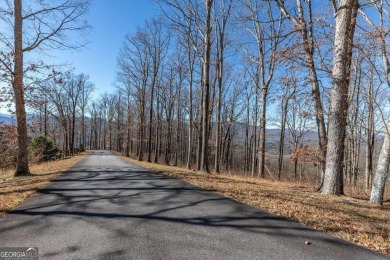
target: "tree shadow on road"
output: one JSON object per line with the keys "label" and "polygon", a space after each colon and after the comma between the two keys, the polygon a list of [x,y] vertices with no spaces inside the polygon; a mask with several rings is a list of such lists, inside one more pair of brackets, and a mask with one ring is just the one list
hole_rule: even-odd
{"label": "tree shadow on road", "polygon": [[363,250],[356,246],[344,241],[314,230],[303,225],[252,207],[207,190],[161,174],[139,170],[126,170],[104,169],[98,170],[79,169],[62,176],[36,194],[37,198],[13,210],[0,226],[0,232],[5,234],[28,226],[34,232],[43,233],[56,223],[56,218],[67,218],[85,222],[86,225],[96,225],[111,232],[116,232],[119,237],[127,240],[130,236],[130,230],[123,230],[120,223],[152,224],[161,227],[167,226],[171,230],[190,230],[195,233],[198,227],[212,229],[217,233],[236,234],[243,237],[252,236],[254,240],[259,235],[265,235],[277,241],[287,240],[294,244],[304,245],[305,240],[334,246],[355,247],[359,250]]}

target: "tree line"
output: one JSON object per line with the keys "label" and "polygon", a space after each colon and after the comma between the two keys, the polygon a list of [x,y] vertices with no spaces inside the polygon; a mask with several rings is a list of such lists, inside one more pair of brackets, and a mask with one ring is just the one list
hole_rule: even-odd
{"label": "tree line", "polygon": [[[230,172],[252,177],[279,179],[309,180],[316,183],[319,191],[325,194],[343,194],[345,187],[359,187],[371,193],[370,203],[383,204],[390,160],[390,143],[388,131],[388,89],[390,81],[388,66],[388,46],[389,4],[384,0],[344,0],[324,2],[307,1],[209,0],[159,0],[160,16],[148,20],[133,33],[127,35],[118,56],[116,90],[91,101],[93,86],[86,75],[52,70],[48,77],[34,85],[29,105],[41,115],[40,131],[51,136],[68,152],[78,145],[91,149],[112,149],[141,160],[182,166],[208,173]],[[18,128],[23,121],[17,108]],[[271,128],[278,128],[274,137]],[[19,155],[18,166],[24,156]],[[13,93],[17,104],[17,91]],[[7,62],[2,58],[3,68]]]}

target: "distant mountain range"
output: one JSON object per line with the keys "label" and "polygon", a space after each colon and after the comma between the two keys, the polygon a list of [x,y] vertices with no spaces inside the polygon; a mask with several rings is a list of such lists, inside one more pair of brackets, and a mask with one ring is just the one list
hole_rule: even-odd
{"label": "distant mountain range", "polygon": [[[0,113],[0,123],[6,125],[15,125],[17,124],[16,117],[15,115],[3,114]],[[28,124],[33,122],[37,121],[39,117],[37,115],[33,114],[27,114],[27,122]]]}
{"label": "distant mountain range", "polygon": [[[281,129],[266,129],[266,148],[277,151],[277,148],[279,144]],[[317,144],[318,138],[317,132],[313,131],[308,131],[304,136],[303,141],[304,145],[310,145]],[[0,112],[0,123],[7,125],[16,125],[16,115],[2,114]],[[245,131],[244,124],[238,122],[235,124],[236,130],[236,137],[239,142],[244,142],[245,138]],[[286,129],[285,135],[286,141],[285,139],[285,143],[287,150],[291,145],[290,141],[292,135],[288,129]],[[37,115],[33,114],[29,114],[31,115],[27,115],[27,122],[32,122],[37,120]],[[250,133],[252,129],[252,126],[250,126]],[[251,135],[251,133],[248,134]]]}
{"label": "distant mountain range", "polygon": [[[281,129],[275,128],[266,128],[266,147],[273,150],[277,151],[279,145],[280,139]],[[311,130],[307,130],[304,135],[302,140],[303,145],[316,145],[318,142],[318,135],[316,131]],[[236,137],[239,142],[245,142],[245,124],[238,122],[234,123],[235,129]],[[288,147],[292,146],[292,139],[293,133],[289,129],[285,129],[285,146]],[[249,136],[251,136],[253,127],[249,125]]]}
{"label": "distant mountain range", "polygon": [[[266,148],[269,154],[270,153],[278,153],[279,146],[280,140],[281,129],[266,129]],[[304,134],[303,139],[302,141],[303,145],[314,146],[318,144],[318,135],[316,131],[313,131],[309,130]],[[292,134],[287,128],[285,131],[285,145],[284,143],[286,153],[290,153],[292,148],[293,148],[292,138]],[[243,130],[239,132],[238,139],[244,142],[245,139]]]}
{"label": "distant mountain range", "polygon": [[[278,151],[281,129],[266,129],[266,145],[268,152],[273,153],[277,153]],[[318,144],[318,135],[316,131],[312,131],[310,130],[305,133],[302,140],[303,144],[309,146]],[[240,142],[242,146],[245,141],[245,128],[244,124],[237,122],[236,124],[235,122],[236,141]],[[0,112],[0,124],[11,125],[16,125],[16,115],[2,114]],[[287,128],[285,131],[285,150],[288,154],[292,148],[292,134]],[[27,122],[29,123],[33,122],[37,120],[38,116],[33,114],[29,114],[31,115],[27,115]],[[383,140],[383,135],[376,135],[377,140]],[[251,135],[252,126],[250,126],[250,131],[249,135]]]}
{"label": "distant mountain range", "polygon": [[12,124],[16,124],[16,116],[12,115],[2,114],[0,114],[0,122],[3,124],[8,125]]}

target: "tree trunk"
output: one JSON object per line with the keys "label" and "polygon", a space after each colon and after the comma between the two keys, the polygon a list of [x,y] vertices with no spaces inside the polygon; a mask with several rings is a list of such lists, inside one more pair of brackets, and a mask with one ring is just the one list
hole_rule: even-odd
{"label": "tree trunk", "polygon": [[245,176],[247,176],[247,172],[249,171],[250,157],[250,148],[249,133],[250,115],[250,108],[249,103],[250,105],[250,99],[248,95],[247,94],[246,101],[246,113],[245,132],[245,143],[244,147],[245,153],[245,159],[244,168]]}
{"label": "tree trunk", "polygon": [[390,118],[387,123],[385,136],[384,141],[379,157],[377,167],[373,181],[370,199],[370,203],[377,205],[383,205],[383,200],[385,187],[388,175],[389,166],[390,162],[390,136],[388,131],[390,130]]}
{"label": "tree trunk", "polygon": [[86,137],[85,120],[85,110],[83,107],[81,110],[82,114],[81,112],[82,126],[82,141],[81,141],[83,149],[86,149]]}
{"label": "tree trunk", "polygon": [[142,89],[141,98],[140,116],[139,135],[139,144],[138,155],[137,157],[138,161],[142,161],[143,159],[144,152],[143,147],[144,132],[145,120],[145,91],[146,90]]}
{"label": "tree trunk", "polygon": [[[374,130],[374,115],[372,91],[372,87],[373,83],[371,81],[370,84],[368,91],[368,98],[367,96],[368,104],[368,117],[367,121],[366,142],[366,160],[364,177],[365,187],[366,191],[368,191],[370,186],[370,180],[372,175],[373,169],[373,159],[374,143],[375,139]],[[373,73],[370,74],[373,75]]]}
{"label": "tree trunk", "polygon": [[278,168],[278,180],[281,180],[281,175],[283,168],[284,148],[285,133],[286,123],[288,104],[288,99],[283,99],[286,97],[283,97],[282,104],[281,132],[280,134],[279,149]]}
{"label": "tree trunk", "polygon": [[215,135],[216,135],[216,139],[215,164],[215,171],[216,173],[220,173],[220,154],[221,146],[220,148],[221,141],[221,137],[220,139],[221,133],[221,117],[222,97],[222,80],[223,60],[222,56],[220,60],[217,64],[218,85],[218,89],[217,110],[217,127]]}
{"label": "tree trunk", "polygon": [[[374,177],[372,184],[372,188],[371,192],[370,201],[371,204],[379,205],[383,205],[383,200],[385,187],[387,179],[390,162],[390,139],[389,135],[390,127],[390,120],[389,118],[387,124],[385,128],[386,131],[383,145],[379,156],[377,168]],[[390,87],[390,67],[388,58],[387,45],[384,34],[385,30],[383,27],[383,9],[380,13],[380,21],[381,25],[380,30],[376,30],[381,32],[380,37],[382,56],[387,84]],[[383,3],[380,4],[383,5]]]}
{"label": "tree trunk", "polygon": [[259,76],[259,72],[257,72],[255,76],[255,99],[254,110],[253,123],[252,138],[253,136],[252,145],[252,153],[251,172],[251,177],[253,178],[255,174],[256,163],[257,146],[257,133],[258,113],[259,93],[259,80],[260,82]]}
{"label": "tree trunk", "polygon": [[[74,152],[75,144],[75,132],[76,116],[76,109],[77,108],[73,107],[72,117],[71,136],[71,145],[70,150],[71,148],[71,154],[75,153]],[[111,147],[110,148],[111,150]]]}
{"label": "tree trunk", "polygon": [[203,89],[204,87],[203,96],[204,96],[202,110],[203,108],[202,127],[202,141],[200,166],[200,170],[207,173],[209,172],[208,161],[208,155],[209,125],[209,117],[210,87],[210,65],[211,43],[211,27],[210,23],[211,17],[211,9],[213,0],[206,0],[206,25],[205,29],[206,31],[204,41],[205,47],[204,68],[203,77]]}
{"label": "tree trunk", "polygon": [[153,80],[151,87],[150,107],[149,114],[149,119],[148,138],[148,153],[147,162],[151,162],[152,144],[152,133],[153,115],[153,111],[154,93],[155,87],[156,73],[154,73]]}
{"label": "tree trunk", "polygon": [[[191,169],[192,148],[193,144],[193,107],[192,103],[193,97],[193,71],[191,66],[190,70],[189,93],[190,107],[189,108],[189,124],[188,143],[187,160],[187,164],[186,168]],[[189,54],[189,60],[191,55],[192,54]]]}
{"label": "tree trunk", "polygon": [[44,106],[44,136],[47,137],[48,135],[48,116],[47,105],[47,101],[45,101]]}
{"label": "tree trunk", "polygon": [[225,26],[222,26],[221,30],[219,34],[219,48],[217,47],[218,50],[217,59],[216,73],[218,82],[218,88],[217,111],[217,123],[216,136],[215,171],[216,173],[220,173],[221,141],[221,120],[222,98],[223,75],[224,65],[224,55],[225,45],[224,47],[225,41],[224,43],[225,34],[224,29],[225,31]]}
{"label": "tree trunk", "polygon": [[[178,164],[178,157],[180,150],[181,152],[180,145],[180,109],[181,91],[181,86],[182,80],[180,80],[180,84],[178,92],[177,108],[176,115],[177,113],[176,131],[176,142],[175,153],[174,166],[177,166]],[[181,78],[181,75],[180,76]]]}
{"label": "tree trunk", "polygon": [[15,176],[24,176],[30,174],[28,162],[28,153],[27,149],[28,143],[27,129],[26,116],[24,95],[23,74],[23,31],[22,4],[22,0],[14,0],[15,15],[14,34],[14,41],[15,46],[14,55],[14,74],[13,85],[12,83],[15,99],[16,112],[17,122],[18,144],[18,150],[17,163],[16,167]]}
{"label": "tree trunk", "polygon": [[326,131],[323,107],[321,99],[320,88],[318,81],[317,73],[314,64],[314,59],[313,55],[307,55],[306,60],[307,60],[312,88],[312,96],[314,101],[316,120],[318,135],[319,151],[322,157],[321,160],[321,180],[320,185],[318,189],[320,190],[323,185],[325,174],[325,164],[327,153],[327,148],[326,150],[328,140]]}
{"label": "tree trunk", "polygon": [[131,117],[130,108],[131,110],[130,103],[130,96],[128,93],[127,100],[127,134],[127,141],[126,152],[126,156],[130,157],[129,156],[131,155],[130,151],[131,137]]}
{"label": "tree trunk", "polygon": [[265,142],[266,126],[266,122],[267,94],[267,88],[263,87],[262,92],[262,107],[260,123],[260,130],[259,151],[259,171],[258,173],[261,178],[265,178],[265,171],[264,173],[265,167]]}
{"label": "tree trunk", "polygon": [[64,155],[67,156],[69,155],[69,139],[68,124],[66,123],[63,124],[64,132],[65,136],[64,137],[65,143],[64,141],[65,148]]}
{"label": "tree trunk", "polygon": [[328,141],[325,173],[322,194],[342,194],[342,185],[343,173],[342,169],[344,150],[344,145],[346,122],[348,107],[348,91],[349,85],[350,67],[352,55],[352,47],[358,4],[358,0],[341,0],[339,6],[338,10],[335,15],[336,25],[332,77],[332,86],[331,103],[329,119]]}
{"label": "tree trunk", "polygon": [[172,113],[173,108],[169,103],[166,113],[167,126],[166,135],[166,147],[165,151],[164,160],[166,165],[170,165],[171,158],[171,154],[172,136],[172,117],[173,111]]}
{"label": "tree trunk", "polygon": [[157,104],[156,109],[157,121],[157,125],[155,133],[155,151],[153,163],[158,163],[158,161],[160,153],[160,144],[161,140],[160,136],[161,128],[161,122],[160,117],[161,119],[160,112],[160,99],[158,93],[157,96]]}

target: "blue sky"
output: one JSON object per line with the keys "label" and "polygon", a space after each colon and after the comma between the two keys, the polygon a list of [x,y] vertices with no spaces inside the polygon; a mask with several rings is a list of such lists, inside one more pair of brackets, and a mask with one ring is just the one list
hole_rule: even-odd
{"label": "blue sky", "polygon": [[142,25],[145,20],[154,16],[158,13],[159,9],[157,5],[150,0],[93,0],[90,12],[87,18],[89,23],[92,27],[92,29],[87,37],[89,43],[87,47],[76,51],[65,50],[48,52],[53,57],[56,64],[64,62],[71,64],[75,69],[75,73],[84,73],[89,75],[97,90],[95,96],[105,92],[109,92],[113,89],[112,85],[115,81],[116,62],[119,51],[123,44],[125,36],[128,32],[135,32],[137,26]]}
{"label": "blue sky", "polygon": [[[116,73],[117,57],[121,47],[122,47],[126,34],[135,32],[138,26],[142,25],[146,19],[154,17],[159,13],[159,6],[151,0],[91,0],[91,7],[87,19],[92,28],[88,33],[85,40],[89,43],[87,46],[78,50],[52,50],[45,53],[33,52],[26,55],[26,59],[32,58],[34,60],[41,59],[47,64],[56,64],[54,65],[66,64],[75,69],[75,73],[81,73],[88,74],[95,86],[94,99],[103,93],[112,91]],[[8,114],[8,110],[5,103],[0,103],[0,113]],[[80,42],[79,38],[74,41]]]}

